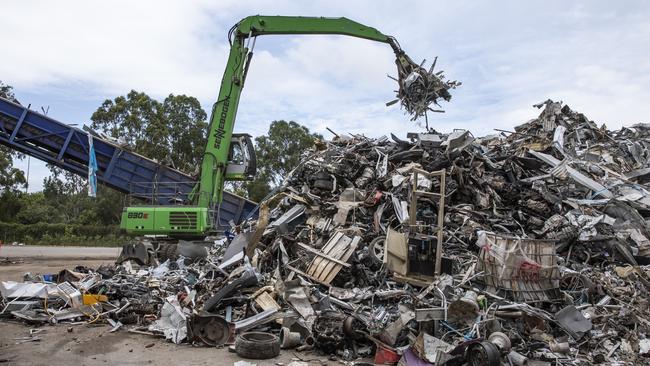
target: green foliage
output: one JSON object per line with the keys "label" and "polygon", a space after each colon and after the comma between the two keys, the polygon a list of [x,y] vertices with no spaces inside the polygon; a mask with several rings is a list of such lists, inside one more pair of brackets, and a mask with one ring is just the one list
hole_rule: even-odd
{"label": "green foliage", "polygon": [[176,96],[171,94],[161,103],[145,94],[133,90],[125,96],[120,96],[112,100],[106,100],[91,117],[92,122],[91,127],[98,130],[131,146],[135,152],[173,166],[182,171],[192,173],[199,167],[202,159],[207,129],[206,119],[207,115],[196,98],[183,95]]}
{"label": "green foliage", "polygon": [[123,245],[128,239],[122,235],[118,226],[100,226],[78,225],[39,223],[32,224],[6,223],[0,222],[0,239],[5,243],[19,242],[31,245],[66,245],[89,246],[116,246]]}
{"label": "green foliage", "polygon": [[72,183],[61,181],[57,175],[46,180],[43,192],[28,193],[16,192],[5,192],[0,201],[0,240],[7,242],[16,241],[34,245],[100,245],[122,245],[127,239],[120,233],[118,225],[123,206],[123,195],[106,187],[99,190],[97,198],[88,197],[84,189],[80,191]]}
{"label": "green foliage", "polygon": [[262,201],[271,190],[271,187],[268,182],[265,181],[263,176],[257,176],[254,180],[246,184],[246,197],[256,202]]}
{"label": "green foliage", "polygon": [[269,182],[276,185],[299,163],[301,153],[305,150],[313,146],[315,139],[323,139],[322,135],[310,133],[308,128],[293,121],[288,122],[282,120],[278,121],[273,121],[270,126],[267,135],[260,136],[255,139],[256,143],[258,163],[260,167],[260,174],[269,178]]}
{"label": "green foliage", "polygon": [[8,192],[15,191],[25,187],[27,183],[24,173],[20,169],[13,167],[13,160],[12,151],[8,148],[4,146],[0,146],[0,189],[3,194]]}
{"label": "green foliage", "polygon": [[22,198],[25,194],[21,192],[17,191],[13,191],[4,191],[0,196],[0,222],[14,222],[17,215],[20,211],[23,206]]}
{"label": "green foliage", "polygon": [[250,199],[258,201],[265,197],[271,189],[281,183],[282,179],[300,162],[301,153],[307,149],[313,146],[316,139],[324,139],[320,134],[310,133],[308,128],[293,121],[288,122],[281,120],[271,122],[267,135],[256,137],[256,152],[258,163],[258,173],[255,180],[245,185]]}
{"label": "green foliage", "polygon": [[60,211],[55,207],[49,204],[42,191],[36,193],[28,194],[24,194],[21,200],[22,206],[20,211],[16,216],[16,222],[23,224],[52,223],[61,222],[61,218],[65,213]]}
{"label": "green foliage", "polygon": [[77,195],[86,192],[87,183],[87,179],[73,173],[66,171],[61,168],[48,164],[51,174],[49,177],[44,178],[43,183],[43,190],[49,200],[60,200],[63,196]]}
{"label": "green foliage", "polygon": [[[13,158],[21,155],[4,146],[0,146],[0,221],[13,221],[16,215],[22,207],[20,190],[26,186],[27,182],[24,174],[21,170],[13,167]],[[0,96],[12,100],[16,102],[12,87],[0,81]]]}
{"label": "green foliage", "polygon": [[[0,189],[2,197],[0,199],[4,201],[4,195],[18,190],[25,187],[27,183],[24,173],[19,169],[13,167],[13,158],[19,155],[5,146],[0,146]],[[12,87],[0,81],[0,97],[16,101],[15,98]]]}
{"label": "green foliage", "polygon": [[73,224],[102,225],[118,225],[125,200],[125,195],[121,193],[104,186],[99,187],[96,198],[92,198],[87,195],[85,179],[79,179],[76,177],[70,177],[74,180],[69,180],[58,175],[59,169],[53,169],[53,175],[44,180],[44,188],[42,193],[45,199],[44,202],[40,202],[41,205],[53,207],[56,211],[60,213],[56,221],[49,221]]}

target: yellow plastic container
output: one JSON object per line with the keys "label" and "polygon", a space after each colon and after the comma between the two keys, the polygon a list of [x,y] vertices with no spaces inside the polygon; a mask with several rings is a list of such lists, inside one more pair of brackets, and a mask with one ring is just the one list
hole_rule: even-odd
{"label": "yellow plastic container", "polygon": [[89,294],[83,294],[83,304],[86,305],[92,305],[101,302],[107,302],[109,298],[105,295]]}

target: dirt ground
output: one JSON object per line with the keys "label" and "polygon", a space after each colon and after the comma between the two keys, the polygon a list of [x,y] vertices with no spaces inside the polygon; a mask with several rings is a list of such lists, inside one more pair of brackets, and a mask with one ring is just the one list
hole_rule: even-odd
{"label": "dirt ground", "polygon": [[[3,320],[0,324],[0,363],[11,365],[140,365],[231,365],[242,359],[225,348],[195,347],[188,345],[176,345],[163,339],[121,331],[109,333],[110,327],[106,325],[72,325],[61,324],[54,326],[39,326],[43,331],[35,335],[41,341],[20,343],[16,338],[29,337],[30,327],[20,323]],[[308,353],[295,353],[290,350],[282,350],[277,358],[266,360],[246,360],[259,366],[268,365],[288,365],[297,356],[306,361],[313,359],[310,365],[340,364]]]}
{"label": "dirt ground", "polygon": [[96,268],[103,264],[109,264],[113,263],[119,254],[121,248],[91,247],[42,246],[15,246],[5,245],[0,247],[0,280],[5,281],[11,280],[21,282],[25,273],[30,272],[33,274],[55,274],[64,269],[72,269],[76,266],[81,265],[92,268]]}
{"label": "dirt ground", "polygon": [[113,263],[113,260],[107,259],[92,259],[88,260],[76,259],[54,259],[32,258],[8,258],[9,261],[14,261],[14,264],[0,263],[0,280],[5,281],[13,281],[22,282],[24,274],[28,272],[35,274],[55,274],[66,268],[71,269],[78,265],[82,265],[92,268],[97,268],[103,264],[108,264]]}
{"label": "dirt ground", "polygon": [[[109,332],[111,328],[108,324],[86,325],[71,325],[63,323],[54,326],[46,325],[35,328],[43,330],[35,335],[39,341],[24,341],[32,327],[13,320],[1,319],[0,324],[0,364],[13,365],[145,365],[231,365],[242,359],[225,348],[195,347],[188,345],[176,345],[163,339],[144,335],[128,333],[124,329],[114,333]],[[40,273],[56,273],[62,269],[83,265],[94,268],[104,263],[112,263],[112,258],[101,255],[79,256],[74,253],[84,253],[83,247],[77,251],[72,251],[73,256],[59,255],[61,251],[54,250],[51,258],[44,256],[28,258],[13,255],[8,258],[0,253],[0,281],[22,281],[22,277],[25,272]],[[329,361],[324,357],[304,352],[300,353],[283,349],[277,358],[266,360],[246,360],[259,366],[268,365],[287,365],[293,361],[305,360],[311,365],[340,365],[339,361]]]}

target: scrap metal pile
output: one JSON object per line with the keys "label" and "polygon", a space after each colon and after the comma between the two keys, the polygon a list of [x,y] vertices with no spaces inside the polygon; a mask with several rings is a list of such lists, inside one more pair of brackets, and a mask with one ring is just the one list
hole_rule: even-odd
{"label": "scrap metal pile", "polygon": [[158,253],[170,258],[161,264],[148,266],[147,250],[123,255],[116,266],[95,271],[83,268],[59,274],[57,284],[33,277],[31,283],[1,283],[5,314],[32,322],[63,321],[109,322],[113,330],[128,328],[135,332],[163,335],[172,341],[218,346],[230,343],[241,357],[262,358],[277,356],[280,347],[321,353],[344,360],[372,357],[377,364],[537,365],[644,364],[650,354],[649,260],[650,172],[650,125],[640,124],[612,132],[558,102],[546,101],[539,117],[500,135],[476,138],[469,132],[409,134],[408,139],[343,136],[315,146],[260,209],[259,219],[235,228],[231,237],[200,244],[184,242],[176,249],[163,245]]}

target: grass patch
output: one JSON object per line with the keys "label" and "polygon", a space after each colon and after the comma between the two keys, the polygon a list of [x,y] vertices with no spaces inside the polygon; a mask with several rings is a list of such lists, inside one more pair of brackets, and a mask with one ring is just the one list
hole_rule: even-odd
{"label": "grass patch", "polygon": [[96,226],[40,223],[34,224],[29,224],[6,223],[0,222],[0,238],[6,245],[15,242],[23,243],[27,245],[70,246],[88,246],[111,247],[121,246],[128,241],[128,237],[124,235],[118,226]]}

